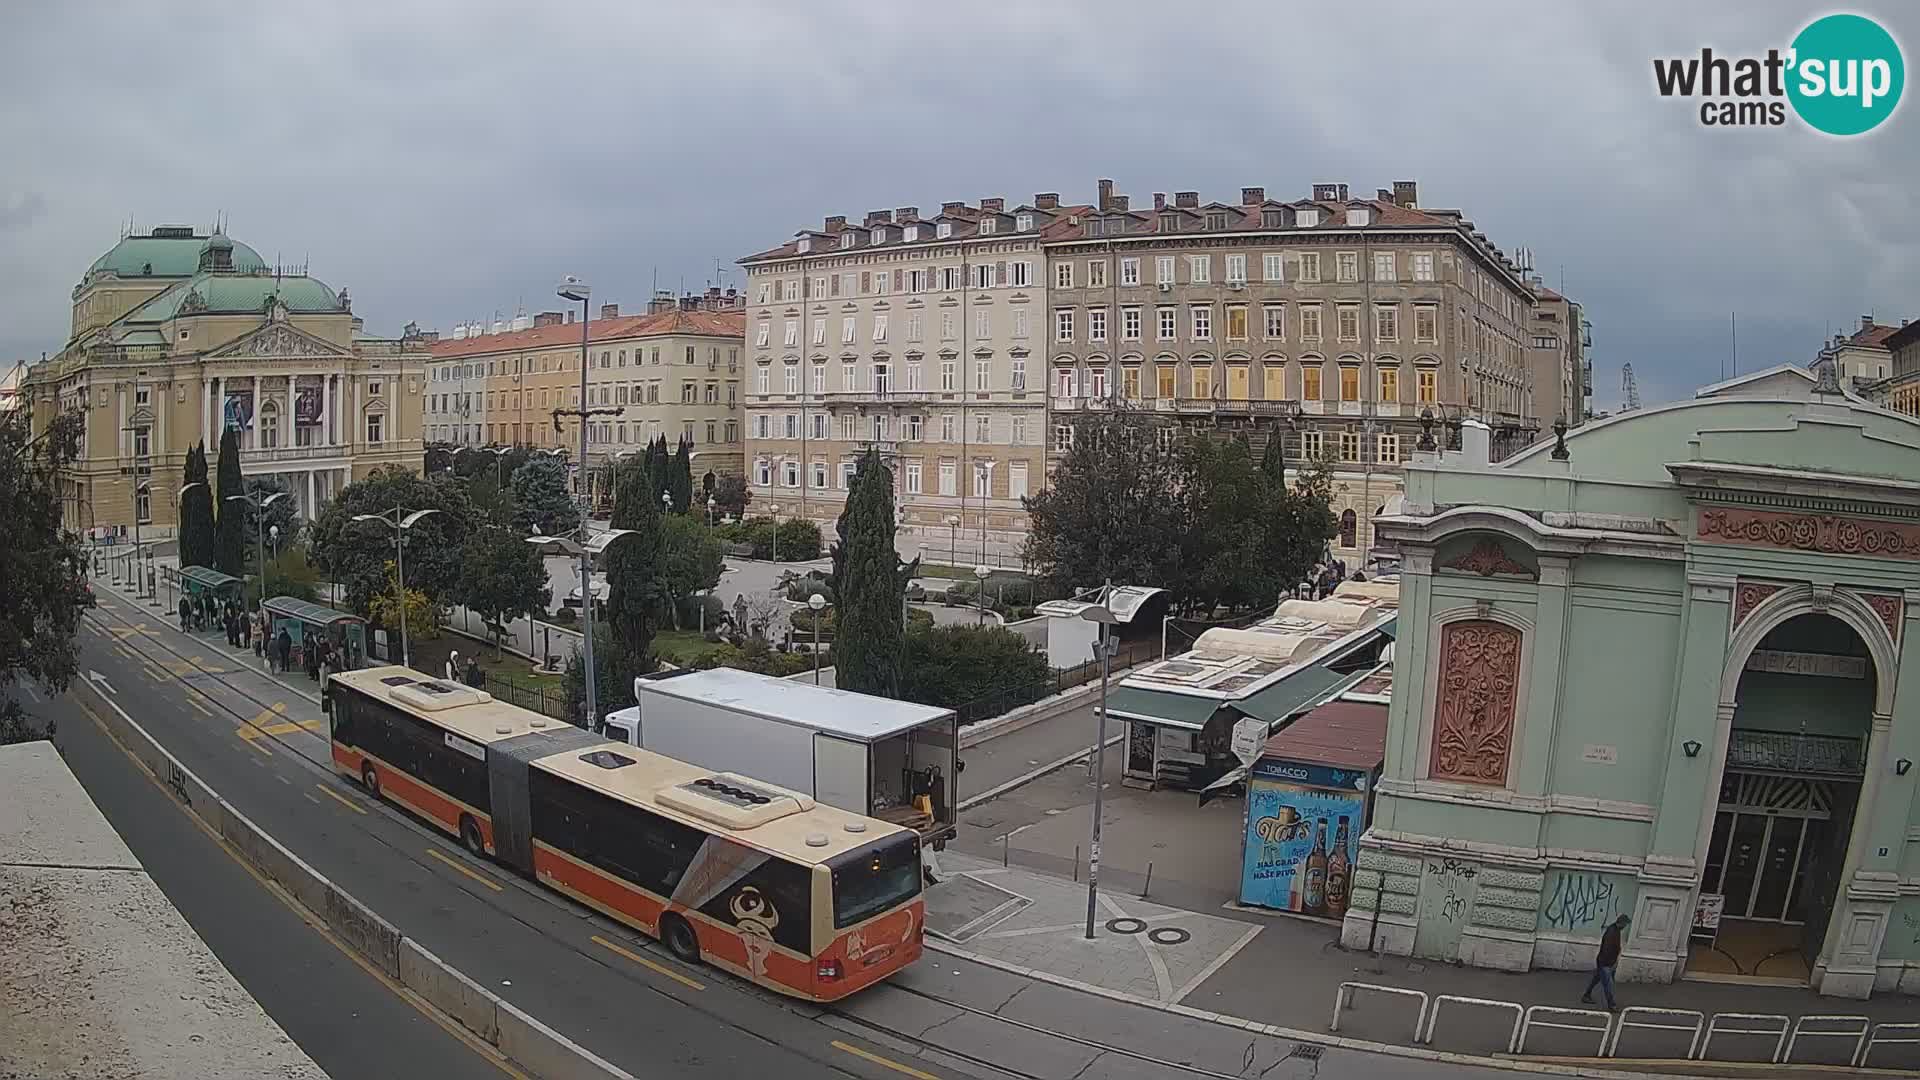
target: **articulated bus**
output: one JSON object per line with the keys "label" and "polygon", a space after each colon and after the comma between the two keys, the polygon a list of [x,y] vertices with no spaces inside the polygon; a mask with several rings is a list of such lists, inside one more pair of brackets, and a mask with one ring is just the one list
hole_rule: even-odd
{"label": "articulated bus", "polygon": [[482,691],[391,666],[333,674],[323,692],[330,719],[332,761],[338,772],[357,779],[377,798],[393,802],[460,839],[467,847],[661,941],[684,962],[707,962],[782,993],[817,1001],[840,999],[917,960],[923,948],[924,911],[918,835],[907,829],[816,803],[812,798],[738,775],[709,771],[604,738],[494,699]]}

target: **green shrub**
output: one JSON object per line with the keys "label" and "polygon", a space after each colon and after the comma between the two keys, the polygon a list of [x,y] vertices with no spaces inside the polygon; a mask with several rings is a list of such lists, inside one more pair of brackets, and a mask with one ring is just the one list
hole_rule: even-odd
{"label": "green shrub", "polygon": [[1024,637],[998,626],[947,625],[914,627],[909,630],[901,696],[907,700],[943,707],[953,707],[1015,687],[1030,686],[1049,678],[1049,668],[1044,655],[1034,651]]}
{"label": "green shrub", "polygon": [[822,536],[818,525],[811,521],[803,519],[790,519],[779,524],[778,531],[778,544],[781,561],[809,561],[820,558],[822,551]]}

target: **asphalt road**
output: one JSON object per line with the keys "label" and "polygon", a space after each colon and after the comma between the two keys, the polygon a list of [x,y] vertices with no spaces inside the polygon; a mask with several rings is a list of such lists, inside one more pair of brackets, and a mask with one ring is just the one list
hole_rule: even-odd
{"label": "asphalt road", "polygon": [[[249,695],[182,662],[189,658],[230,671],[239,663],[210,642],[189,643],[169,632],[134,631],[133,621],[159,627],[159,615],[114,602],[92,616],[80,639],[80,670],[99,672],[116,702],[240,811],[407,934],[504,998],[621,1067],[645,1077],[729,1078],[756,1075],[808,1080],[854,1076],[898,1079],[900,1072],[844,1049],[848,1043],[878,1054],[898,1054],[814,1022],[822,1010],[767,994],[708,969],[683,968],[638,935],[568,903],[499,867],[469,858],[455,841],[367,798],[357,785],[335,778],[327,768],[322,715],[314,704],[252,675],[240,682]],[[281,934],[206,935],[218,954],[248,955],[226,962],[279,1022],[332,1072],[321,1043],[351,1041],[335,1028],[309,1047],[294,1018],[310,1001],[301,979],[286,980],[302,994],[299,1002],[271,1001],[243,972],[282,964]],[[106,738],[79,706],[95,692],[78,686],[64,698],[42,708],[58,720],[62,742]],[[134,782],[103,780],[95,766],[74,764],[84,784],[121,788],[120,799]],[[369,1068],[340,1067],[339,1077],[397,1075],[391,1061]],[[148,861],[163,889],[174,876],[160,847]],[[173,823],[205,839],[176,806],[166,808]],[[407,1069],[412,1076],[470,1075],[455,1069]],[[375,983],[343,1001],[391,993]],[[165,798],[144,778],[135,795]],[[229,859],[225,869],[260,887]],[[411,1009],[395,1000],[379,1008]],[[419,1020],[444,1042],[449,1036]],[[139,819],[163,817],[149,808]]]}
{"label": "asphalt road", "polygon": [[80,708],[85,689],[76,688],[69,696],[35,710],[53,713],[60,723],[55,741],[69,767],[160,888],[233,975],[316,1063],[334,1077],[398,1077],[497,1078],[507,1075],[486,1056],[407,1003],[343,949],[334,944],[232,857]]}

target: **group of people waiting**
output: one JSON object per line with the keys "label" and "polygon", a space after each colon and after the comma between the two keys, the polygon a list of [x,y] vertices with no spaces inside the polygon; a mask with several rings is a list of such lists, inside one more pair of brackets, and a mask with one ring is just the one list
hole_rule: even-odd
{"label": "group of people waiting", "polygon": [[[223,628],[229,646],[244,649],[251,647],[257,657],[261,657],[270,671],[285,673],[291,670],[293,639],[284,624],[276,634],[270,636],[266,613],[260,610],[246,611],[232,601],[217,601],[210,595],[203,594],[197,597],[181,596],[177,609],[182,630],[210,630],[216,627]],[[327,674],[341,667],[341,656],[334,644],[323,635],[310,636],[302,653],[303,668],[311,681],[323,681]]]}

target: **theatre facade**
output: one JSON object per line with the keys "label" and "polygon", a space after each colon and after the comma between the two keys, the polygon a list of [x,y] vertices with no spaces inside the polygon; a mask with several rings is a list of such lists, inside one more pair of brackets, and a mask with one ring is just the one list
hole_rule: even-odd
{"label": "theatre facade", "polygon": [[1920,669],[1907,628],[1920,618],[1920,423],[1784,366],[1703,389],[1695,398],[1594,423],[1497,464],[1488,464],[1485,431],[1472,422],[1409,464],[1404,501],[1377,522],[1403,554],[1398,643],[1386,761],[1342,933],[1347,946],[1511,970],[1589,966],[1605,925],[1630,915],[1620,977],[1667,982],[1686,975],[1807,982],[1822,993],[1850,997],[1920,989],[1920,773]]}

